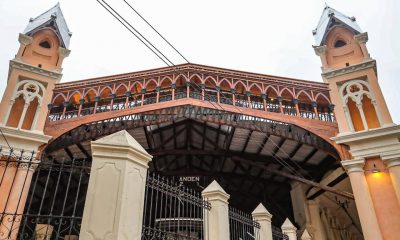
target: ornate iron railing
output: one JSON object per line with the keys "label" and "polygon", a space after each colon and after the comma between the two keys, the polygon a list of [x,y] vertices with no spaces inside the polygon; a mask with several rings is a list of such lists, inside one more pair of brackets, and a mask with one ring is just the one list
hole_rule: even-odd
{"label": "ornate iron railing", "polygon": [[202,199],[201,194],[169,179],[153,174],[149,174],[147,178],[146,187],[144,207],[142,235],[142,240],[161,239],[175,240],[204,239],[204,234],[203,230],[204,224],[204,219],[208,216],[208,212],[211,208],[210,204]]}
{"label": "ornate iron railing", "polygon": [[229,219],[230,235],[230,239],[233,240],[259,240],[260,238],[259,231],[260,227],[259,223],[253,220],[251,215],[247,213],[245,213],[232,207],[229,207]]}
{"label": "ornate iron railing", "polygon": [[89,163],[85,160],[68,160],[64,159],[60,162],[55,159],[43,159],[40,161],[36,159],[35,153],[26,153],[22,151],[10,151],[0,150],[0,239],[69,239],[71,240],[78,239],[89,177],[90,169]]}
{"label": "ornate iron railing", "polygon": [[[132,96],[115,96],[112,98],[101,99],[97,104],[96,113],[108,111],[115,111],[145,105],[181,99],[186,98],[190,98],[213,102],[218,102],[219,95],[219,104],[235,105],[240,108],[248,108],[271,112],[280,113],[286,115],[297,116],[303,118],[316,119],[328,122],[334,122],[335,120],[332,109],[333,105],[320,105],[313,107],[311,103],[305,103],[301,102],[297,103],[298,113],[295,105],[292,100],[286,100],[264,97],[264,99],[259,95],[252,95],[233,93],[220,90],[206,89],[200,90],[190,86],[188,95],[186,87],[179,87],[174,90],[174,96],[172,96],[172,89],[166,89],[139,94]],[[84,116],[90,114],[94,114],[94,102],[91,104],[83,103],[79,112],[79,104],[71,104],[67,103],[63,109],[61,106],[51,106],[50,112],[48,118],[51,121],[56,121]],[[235,102],[232,101],[234,96]],[[111,99],[113,103],[111,104]]]}
{"label": "ornate iron railing", "polygon": [[277,227],[273,226],[272,227],[273,240],[289,240],[289,238],[286,234],[282,233],[282,230]]}

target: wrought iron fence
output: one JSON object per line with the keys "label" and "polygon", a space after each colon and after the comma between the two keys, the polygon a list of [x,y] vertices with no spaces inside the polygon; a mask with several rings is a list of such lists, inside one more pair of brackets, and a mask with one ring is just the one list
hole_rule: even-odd
{"label": "wrought iron fence", "polygon": [[259,233],[260,225],[259,223],[253,220],[251,215],[243,212],[234,208],[230,207],[229,210],[229,219],[230,235],[230,239],[233,240],[256,240],[260,239]]}
{"label": "wrought iron fence", "polygon": [[281,229],[277,227],[273,226],[272,227],[273,240],[289,240],[289,238],[286,234],[282,233]]}
{"label": "wrought iron fence", "polygon": [[78,239],[89,177],[90,170],[90,166],[86,160],[75,160],[77,159],[59,161],[55,159],[43,159],[40,161],[36,159],[35,153],[0,150],[0,239],[68,239],[73,240]]}
{"label": "wrought iron fence", "polygon": [[145,196],[142,235],[142,240],[157,239],[175,240],[204,239],[204,234],[203,230],[205,219],[207,218],[208,212],[211,208],[210,204],[202,199],[201,194],[169,179],[153,174],[149,174],[147,178]]}

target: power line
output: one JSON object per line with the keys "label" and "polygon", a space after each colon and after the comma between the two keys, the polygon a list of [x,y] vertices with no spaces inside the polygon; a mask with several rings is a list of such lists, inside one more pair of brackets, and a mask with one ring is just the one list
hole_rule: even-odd
{"label": "power line", "polygon": [[[100,4],[122,24],[126,28],[148,48],[159,58],[168,66],[172,66],[177,68],[177,66],[170,60],[146,38],[137,30],[124,18],[108,4],[104,0],[100,0],[106,4],[112,11],[116,13],[114,14],[98,0],[97,0]],[[272,154],[273,158],[281,165],[286,168],[292,173],[297,175],[303,178],[302,173],[298,172],[285,161],[275,154]],[[161,37],[180,55],[189,63],[191,63],[174,47],[173,47],[171,43],[166,40],[152,25],[129,4],[124,0],[125,3],[129,5],[131,9],[141,17],[152,29],[156,31],[159,36]],[[292,162],[300,169],[304,170],[299,164],[292,160],[291,160],[290,156],[271,139],[271,141],[275,146],[289,157],[288,160]],[[170,63],[169,64],[139,37],[138,34],[148,43]],[[240,108],[238,108],[233,102],[233,106],[243,115],[245,115]],[[137,33],[136,34],[123,23],[119,18],[120,18]],[[193,82],[194,85],[200,90],[202,89],[197,83]],[[216,103],[221,109],[225,108],[218,103]],[[215,107],[214,102],[206,100],[210,103]],[[219,92],[224,97],[226,97],[223,92]],[[258,130],[262,132],[256,124],[255,126]],[[260,143],[258,147],[262,147]]]}
{"label": "power line", "polygon": [[[149,26],[170,46],[188,63],[191,63],[183,56],[184,55],[180,52],[158,31],[135,9],[126,0],[123,0],[148,26]],[[287,168],[292,172],[296,173],[296,170],[294,169],[278,156],[275,155],[277,154],[273,154],[273,156],[275,160],[280,162],[281,165],[286,165]],[[297,162],[293,161],[287,153],[276,144],[276,142],[271,139],[271,142],[280,150],[287,155],[288,159],[294,163],[299,169],[303,169],[304,170]],[[244,113],[236,106],[233,102],[234,107],[237,108],[244,116]],[[226,98],[226,95],[222,92],[219,93],[223,95],[222,96]],[[197,87],[201,90],[197,83],[193,82]],[[223,109],[223,108],[218,102],[217,104]],[[258,147],[261,147],[260,143]],[[210,102],[212,101],[207,101]]]}

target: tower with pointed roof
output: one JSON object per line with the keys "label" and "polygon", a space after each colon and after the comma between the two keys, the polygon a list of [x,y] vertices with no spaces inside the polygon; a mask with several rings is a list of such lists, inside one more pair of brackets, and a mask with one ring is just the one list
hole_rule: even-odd
{"label": "tower with pointed roof", "polygon": [[335,104],[335,115],[337,120],[339,132],[333,139],[336,143],[344,145],[348,148],[351,155],[347,160],[341,161],[349,176],[355,198],[357,209],[365,239],[396,239],[397,231],[400,227],[400,127],[394,124],[391,117],[378,82],[377,63],[370,55],[366,46],[368,39],[368,32],[363,32],[357,23],[355,17],[350,17],[326,5],[316,28],[312,32],[315,38],[314,51],[321,58],[323,79],[329,86],[332,103]]}
{"label": "tower with pointed roof", "polygon": [[35,146],[23,146],[30,150],[35,150],[40,145],[47,142],[48,138],[43,136],[43,131],[49,104],[53,93],[52,91],[56,83],[60,82],[62,75],[62,66],[63,60],[70,54],[69,46],[71,35],[63,15],[59,3],[47,11],[35,18],[31,18],[23,33],[19,34],[20,47],[14,59],[10,60],[8,79],[6,88],[0,106],[0,110],[2,113],[0,120],[0,125],[9,136],[11,143],[18,142],[18,131],[22,131],[26,134],[36,134],[34,138],[39,140]]}
{"label": "tower with pointed roof", "polygon": [[[51,138],[43,133],[49,106],[55,86],[62,78],[62,61],[71,53],[68,48],[71,35],[64,18],[59,3],[57,5],[35,18],[31,19],[23,32],[19,34],[20,47],[14,59],[10,60],[8,77],[5,91],[0,104],[0,129],[6,141],[0,141],[0,147],[2,154],[9,154],[23,159],[27,156],[31,156],[31,160],[35,161],[41,146],[48,143]],[[0,165],[0,170],[2,177],[0,192],[0,209],[9,213],[15,213],[16,217],[5,216],[0,219],[0,230],[1,236],[10,239],[16,239],[21,218],[35,167],[32,162],[16,163],[18,158],[10,157],[7,162],[8,170],[4,169],[4,161]]]}

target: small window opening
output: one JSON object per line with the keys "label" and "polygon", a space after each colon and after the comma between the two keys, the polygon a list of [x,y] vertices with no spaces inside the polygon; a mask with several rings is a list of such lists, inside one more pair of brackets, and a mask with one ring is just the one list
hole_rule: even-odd
{"label": "small window opening", "polygon": [[342,40],[337,40],[334,45],[335,49],[336,48],[342,47],[346,45],[346,44],[347,43]]}
{"label": "small window opening", "polygon": [[41,68],[42,68],[42,64],[38,64],[38,67]]}
{"label": "small window opening", "polygon": [[346,66],[349,66],[349,63],[346,63]]}
{"label": "small window opening", "polygon": [[39,46],[41,46],[43,48],[47,48],[47,49],[51,48],[50,43],[48,41],[44,41],[40,43]]}

